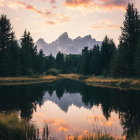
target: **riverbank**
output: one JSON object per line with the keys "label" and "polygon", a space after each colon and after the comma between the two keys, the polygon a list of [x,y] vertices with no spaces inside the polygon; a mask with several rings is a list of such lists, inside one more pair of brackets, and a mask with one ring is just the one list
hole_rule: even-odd
{"label": "riverbank", "polygon": [[117,79],[111,78],[95,77],[90,77],[86,79],[85,78],[85,82],[87,85],[94,86],[104,87],[111,88],[116,88],[124,90],[129,90],[131,89],[136,90],[140,90],[140,79],[121,79],[123,78]]}
{"label": "riverbank", "polygon": [[57,76],[49,76],[51,75],[46,76],[28,77],[1,77],[0,80],[0,85],[19,85],[28,84],[45,83],[50,83],[57,80],[62,79],[68,78],[71,79],[83,81],[86,82],[84,83],[91,86],[95,86],[111,88],[116,88],[124,90],[128,90],[132,89],[136,90],[140,90],[140,79],[117,79],[101,77],[89,76],[80,75],[76,74],[60,74]]}
{"label": "riverbank", "polygon": [[57,80],[66,78],[75,79],[79,79],[80,75],[72,74],[61,74],[57,76],[50,76],[52,75],[44,76],[28,77],[0,77],[0,85],[22,85],[29,84],[44,83],[50,83]]}

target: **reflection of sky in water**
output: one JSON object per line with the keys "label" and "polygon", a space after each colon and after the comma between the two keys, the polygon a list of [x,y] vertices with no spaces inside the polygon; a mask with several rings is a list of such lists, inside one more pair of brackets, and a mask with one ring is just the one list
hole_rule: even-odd
{"label": "reflection of sky in water", "polygon": [[87,131],[92,132],[99,130],[103,132],[111,133],[114,136],[121,136],[123,132],[123,130],[120,124],[119,118],[117,114],[113,112],[112,114],[111,112],[111,116],[108,121],[105,118],[102,112],[101,106],[93,106],[93,108],[87,106],[82,102],[82,98],[80,94],[67,94],[69,93],[64,94],[62,98],[59,101],[59,99],[54,91],[51,96],[46,92],[43,99],[44,104],[40,107],[38,104],[36,111],[36,112],[33,113],[33,116],[32,121],[40,128],[42,128],[44,123],[48,123],[50,131],[50,136],[55,137],[60,140],[66,139],[64,138],[69,135],[81,134],[87,132]]}

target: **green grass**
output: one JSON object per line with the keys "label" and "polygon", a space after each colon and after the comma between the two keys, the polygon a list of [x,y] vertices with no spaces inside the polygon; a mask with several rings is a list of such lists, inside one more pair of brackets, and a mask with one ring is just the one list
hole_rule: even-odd
{"label": "green grass", "polygon": [[29,123],[29,122],[23,119],[20,119],[18,115],[18,113],[7,113],[9,114],[0,113],[0,139],[3,140],[34,140],[35,138],[35,132],[36,130],[34,125]]}

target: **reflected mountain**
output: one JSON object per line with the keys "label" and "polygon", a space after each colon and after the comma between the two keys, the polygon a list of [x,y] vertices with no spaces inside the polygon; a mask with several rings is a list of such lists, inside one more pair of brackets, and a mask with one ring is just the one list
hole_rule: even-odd
{"label": "reflected mountain", "polygon": [[29,85],[7,86],[0,86],[0,110],[1,112],[10,111],[18,111],[21,113],[21,117],[28,119],[31,119],[32,117],[33,112],[36,111],[37,105],[41,106],[48,100],[52,101],[53,102],[59,106],[63,111],[67,112],[69,108],[72,104],[76,105],[78,107],[82,107],[90,109],[94,106],[101,106],[103,114],[107,118],[105,119],[109,119],[111,112],[115,112],[119,114],[119,119],[120,117],[121,124],[124,130],[124,134],[126,134],[128,138],[136,133],[140,130],[140,101],[139,103],[140,95],[140,91],[129,90],[124,91],[122,90],[105,88],[88,86],[81,82],[74,80],[67,79],[63,79],[52,83],[50,84],[39,84]]}
{"label": "reflected mountain", "polygon": [[47,93],[49,92],[46,92],[43,98],[43,102],[46,102],[48,100],[53,102],[58,105],[61,109],[62,110],[66,112],[67,112],[70,106],[73,105],[74,105],[80,108],[81,107],[87,108],[91,109],[91,108],[90,106],[86,106],[82,101],[82,96],[78,93],[73,94],[65,93],[64,94],[60,99],[58,97],[56,93],[57,92],[53,92],[53,94],[51,95]]}

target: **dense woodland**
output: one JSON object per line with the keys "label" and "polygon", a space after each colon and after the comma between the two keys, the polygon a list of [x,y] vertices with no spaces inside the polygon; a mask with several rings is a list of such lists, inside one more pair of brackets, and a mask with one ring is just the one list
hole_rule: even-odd
{"label": "dense woodland", "polygon": [[106,35],[105,37],[101,45],[102,46],[95,45],[92,49],[88,50],[88,46],[83,49],[79,55],[73,54],[66,55],[60,52],[55,57],[51,55],[47,56],[44,55],[42,50],[38,51],[29,32],[25,30],[20,40],[20,44],[17,40],[11,26],[9,19],[7,19],[6,15],[1,15],[0,20],[0,77],[9,76],[29,76],[42,74],[46,74],[48,70],[52,69],[57,69],[61,73],[75,73],[87,75],[105,76],[109,76],[117,78],[122,77],[140,77],[140,17],[139,13],[133,4],[128,4],[126,11],[125,18],[123,23],[123,27],[121,27],[122,32],[119,38],[119,44],[117,47],[112,39],[109,39]]}

